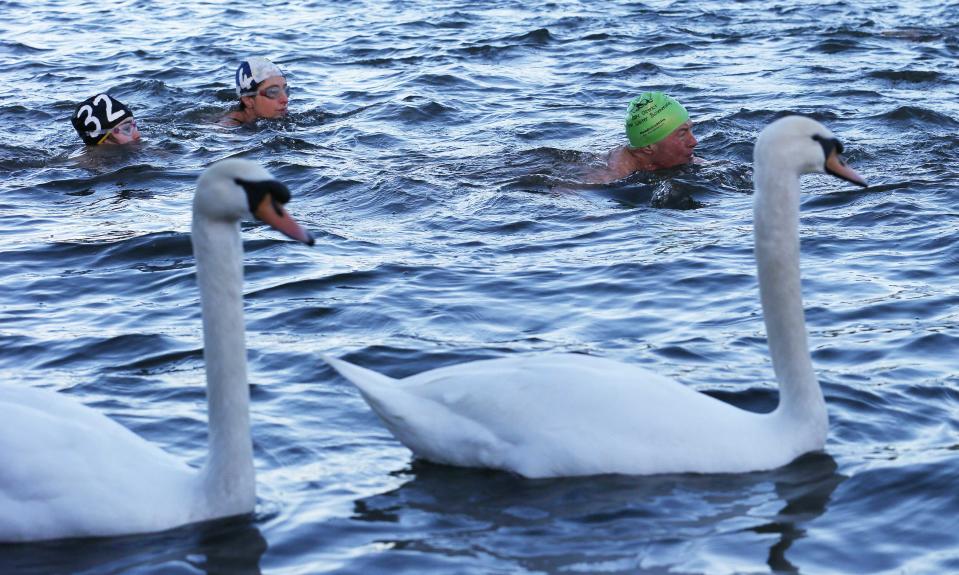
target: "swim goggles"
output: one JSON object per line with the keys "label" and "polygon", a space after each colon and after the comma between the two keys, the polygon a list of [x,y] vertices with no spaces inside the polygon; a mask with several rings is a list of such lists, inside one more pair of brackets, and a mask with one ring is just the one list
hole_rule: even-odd
{"label": "swim goggles", "polygon": [[132,118],[112,128],[112,129],[88,132],[89,136],[96,137],[105,136],[111,134],[118,135],[122,135],[129,138],[133,136],[134,130],[138,127],[135,119]]}
{"label": "swim goggles", "polygon": [[126,137],[132,137],[134,132],[137,128],[136,120],[131,118],[129,121],[122,122],[122,123],[112,128],[111,132],[115,135],[122,135]]}
{"label": "swim goggles", "polygon": [[290,93],[290,89],[288,85],[278,86],[280,85],[275,85],[258,92],[259,95],[265,97],[269,99],[276,99],[280,97],[281,92],[288,97]]}

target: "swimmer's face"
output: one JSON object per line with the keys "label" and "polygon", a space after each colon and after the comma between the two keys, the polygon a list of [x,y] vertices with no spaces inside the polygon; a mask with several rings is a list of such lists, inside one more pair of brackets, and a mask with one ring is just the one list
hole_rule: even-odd
{"label": "swimmer's face", "polygon": [[102,144],[115,145],[122,145],[140,141],[141,136],[134,118],[130,117],[111,129],[109,134]]}
{"label": "swimmer's face", "polygon": [[252,107],[257,117],[266,118],[276,118],[286,115],[289,98],[286,80],[283,76],[273,76],[265,80],[259,85],[256,95],[243,98],[247,107]]}
{"label": "swimmer's face", "polygon": [[693,160],[693,152],[698,142],[692,132],[692,121],[687,121],[678,127],[668,136],[659,142],[651,145],[653,152],[653,160],[660,168],[668,168],[688,163]]}

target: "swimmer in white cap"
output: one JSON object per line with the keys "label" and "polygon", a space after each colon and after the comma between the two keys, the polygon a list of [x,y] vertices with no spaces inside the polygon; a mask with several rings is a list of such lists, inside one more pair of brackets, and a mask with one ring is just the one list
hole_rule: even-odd
{"label": "swimmer in white cap", "polygon": [[276,118],[286,115],[288,101],[289,89],[284,76],[280,69],[268,59],[260,57],[252,57],[241,62],[235,73],[236,92],[239,99],[238,107],[224,116],[219,123],[226,126],[237,126],[252,122],[259,118]]}

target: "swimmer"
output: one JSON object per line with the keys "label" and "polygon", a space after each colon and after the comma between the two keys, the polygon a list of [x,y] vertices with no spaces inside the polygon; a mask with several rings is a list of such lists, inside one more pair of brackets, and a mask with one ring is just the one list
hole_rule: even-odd
{"label": "swimmer", "polygon": [[78,105],[71,118],[71,123],[81,138],[87,146],[108,145],[122,145],[140,141],[140,134],[132,111],[126,106],[117,100],[106,94],[99,94],[84,101]]}
{"label": "swimmer", "polygon": [[638,171],[650,171],[674,167],[695,161],[693,151],[698,143],[692,132],[692,126],[687,110],[676,100],[661,92],[644,92],[629,103],[626,114],[625,127],[628,144],[616,147],[608,154],[605,167],[597,170],[587,176],[589,183],[608,183],[618,180]]}
{"label": "swimmer", "polygon": [[283,74],[279,68],[268,59],[260,57],[251,57],[241,63],[236,71],[235,77],[236,91],[239,101],[237,108],[224,116],[219,123],[225,126],[238,126],[252,122],[259,118],[276,118],[286,115],[288,101],[289,89]]}

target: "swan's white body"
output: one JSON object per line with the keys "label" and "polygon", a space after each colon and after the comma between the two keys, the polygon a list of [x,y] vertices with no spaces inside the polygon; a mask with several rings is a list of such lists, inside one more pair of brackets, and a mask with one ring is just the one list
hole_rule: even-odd
{"label": "swan's white body", "polygon": [[160,531],[189,523],[253,512],[255,501],[253,456],[249,422],[242,294],[242,246],[238,221],[249,214],[247,196],[235,177],[259,183],[273,178],[258,164],[243,160],[229,160],[213,165],[200,177],[194,202],[193,239],[202,304],[209,413],[209,454],[202,468],[193,468],[95,410],[57,392],[0,384],[0,542],[34,541],[71,537],[109,536]]}
{"label": "swan's white body", "polygon": [[[758,139],[755,154],[755,221],[756,251],[761,297],[773,367],[781,390],[778,408],[769,414],[754,414],[707,396],[643,368],[595,357],[567,354],[485,360],[441,368],[397,380],[333,357],[324,358],[356,387],[396,438],[420,457],[441,464],[502,469],[530,477],[550,477],[616,473],[626,474],[747,472],[781,467],[803,453],[823,449],[829,424],[824,399],[809,357],[800,289],[798,215],[801,173],[822,172],[828,153],[822,142],[837,142],[823,126],[807,118],[788,117],[771,124]],[[859,176],[841,166],[843,177]]]}

